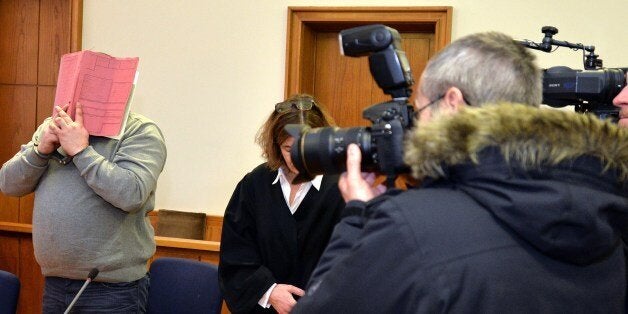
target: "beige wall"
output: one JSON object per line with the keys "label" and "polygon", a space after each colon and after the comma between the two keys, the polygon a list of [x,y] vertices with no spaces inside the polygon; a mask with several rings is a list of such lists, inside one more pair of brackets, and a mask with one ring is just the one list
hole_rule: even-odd
{"label": "beige wall", "polygon": [[[628,28],[623,24],[628,8],[628,0],[579,1],[575,0],[443,0],[439,1],[369,0],[358,1],[342,0],[325,1],[245,0],[84,0],[83,48],[106,52],[115,56],[140,56],[140,74],[132,109],[155,120],[165,133],[169,152],[166,167],[159,181],[156,207],[221,215],[237,182],[262,160],[253,139],[258,127],[283,95],[287,6],[453,6],[453,39],[478,31],[500,30],[518,39],[530,39],[538,42],[542,37],[540,26],[551,25],[560,28],[556,39],[594,45],[607,67],[628,66]],[[540,67],[565,65],[582,69],[581,53],[562,48],[553,54],[538,53]]]}

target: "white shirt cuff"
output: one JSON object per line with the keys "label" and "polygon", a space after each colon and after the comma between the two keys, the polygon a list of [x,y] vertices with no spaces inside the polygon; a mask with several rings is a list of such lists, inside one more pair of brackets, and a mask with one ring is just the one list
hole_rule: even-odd
{"label": "white shirt cuff", "polygon": [[275,282],[267,291],[258,302],[258,304],[264,308],[269,308],[271,305],[268,303],[270,295],[271,295],[272,291],[277,284]]}

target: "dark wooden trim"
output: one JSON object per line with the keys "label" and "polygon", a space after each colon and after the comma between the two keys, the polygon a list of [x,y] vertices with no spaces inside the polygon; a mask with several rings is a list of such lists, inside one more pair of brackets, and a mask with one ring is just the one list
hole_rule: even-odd
{"label": "dark wooden trim", "polygon": [[0,231],[14,232],[19,233],[32,234],[32,225],[30,224],[19,223],[7,222],[0,222]]}
{"label": "dark wooden trim", "polygon": [[79,51],[82,50],[82,39],[83,5],[83,0],[72,0],[71,9],[71,25],[70,48],[71,52]]}
{"label": "dark wooden trim", "polygon": [[176,238],[157,236],[155,236],[155,240],[158,246],[162,247],[166,247],[188,249],[206,251],[219,252],[220,248],[220,242],[213,241],[199,240]]}

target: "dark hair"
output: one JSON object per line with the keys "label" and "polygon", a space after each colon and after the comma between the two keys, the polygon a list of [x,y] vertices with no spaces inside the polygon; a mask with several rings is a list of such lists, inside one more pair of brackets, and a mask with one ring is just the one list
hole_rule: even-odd
{"label": "dark hair", "polygon": [[313,128],[324,127],[334,125],[333,119],[314,99],[311,95],[305,94],[297,94],[290,97],[283,102],[276,105],[277,109],[280,104],[291,103],[311,103],[311,109],[305,110],[298,109],[296,105],[287,110],[273,110],[269,117],[259,130],[256,136],[256,142],[262,149],[262,155],[267,161],[267,165],[272,171],[276,170],[286,164],[282,156],[280,146],[290,136],[283,128],[289,124],[304,124]]}

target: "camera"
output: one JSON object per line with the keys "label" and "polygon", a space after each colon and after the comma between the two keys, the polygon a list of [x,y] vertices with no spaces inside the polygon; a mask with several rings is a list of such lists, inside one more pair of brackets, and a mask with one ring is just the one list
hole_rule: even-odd
{"label": "camera", "polygon": [[616,123],[619,116],[619,108],[612,105],[612,100],[623,88],[626,84],[625,76],[627,68],[603,68],[603,62],[595,52],[595,47],[556,40],[552,37],[558,33],[558,29],[551,26],[543,26],[541,32],[545,35],[539,44],[528,40],[520,41],[525,47],[551,53],[553,46],[560,46],[583,51],[583,61],[585,70],[575,70],[565,66],[557,66],[543,70],[543,99],[542,103],[554,107],[574,106],[576,112],[583,113],[591,113],[602,119],[608,119]]}
{"label": "camera", "polygon": [[609,119],[615,122],[618,120],[619,108],[615,107],[612,103],[613,98],[622,90],[625,85],[625,73],[623,69],[619,69],[609,68],[597,70],[574,70],[568,67],[562,66],[547,68],[543,74],[543,103],[553,107],[563,107],[569,105],[575,105],[575,112],[586,113],[592,113],[602,119]]}
{"label": "camera", "polygon": [[407,130],[413,127],[414,109],[408,102],[411,92],[413,78],[405,52],[401,50],[401,38],[397,30],[380,24],[374,24],[342,30],[339,34],[341,54],[351,57],[368,56],[369,68],[372,76],[384,93],[391,96],[392,100],[370,106],[363,111],[363,117],[373,123],[368,127],[339,128],[335,127],[311,128],[301,125],[287,125],[285,129],[295,140],[291,153],[292,162],[299,172],[298,176],[294,179],[295,183],[308,181],[318,174],[329,174],[340,173],[346,170],[346,153],[348,144],[355,143],[360,147],[362,155],[362,170],[384,174],[390,186],[398,174],[408,172],[409,168],[403,161],[403,153],[404,137]]}

